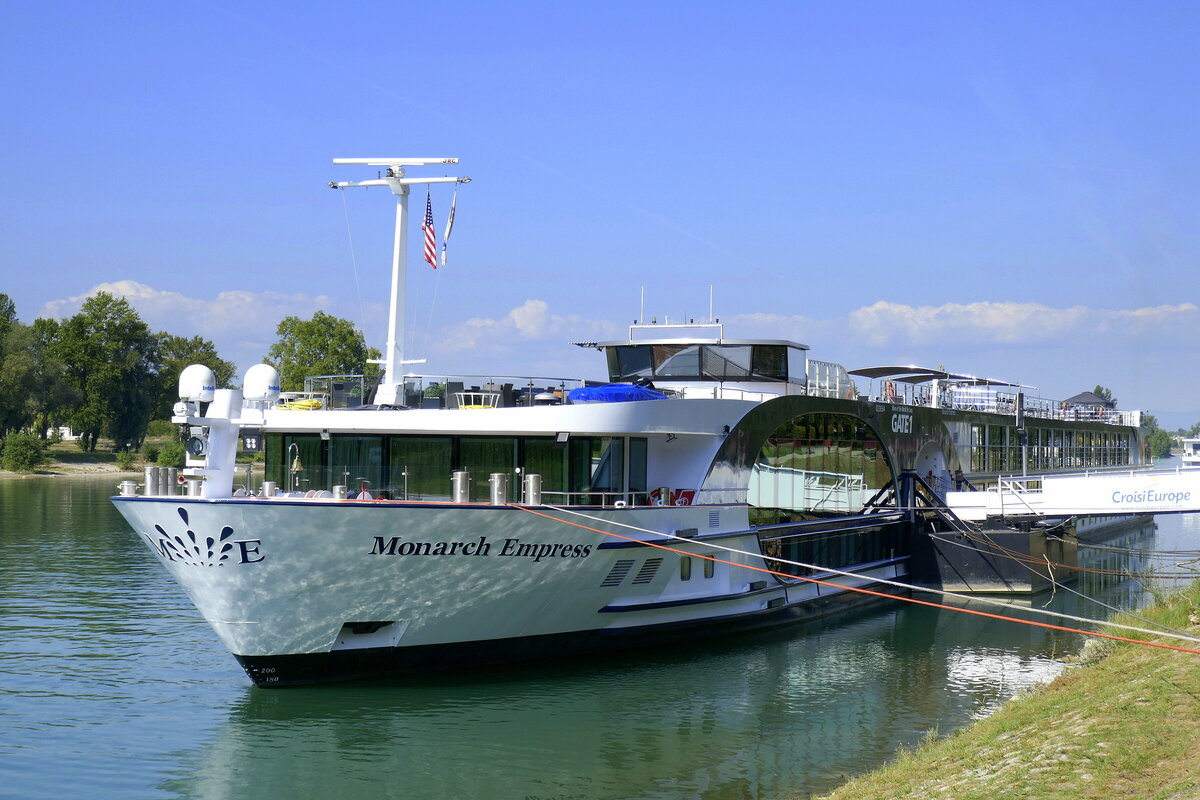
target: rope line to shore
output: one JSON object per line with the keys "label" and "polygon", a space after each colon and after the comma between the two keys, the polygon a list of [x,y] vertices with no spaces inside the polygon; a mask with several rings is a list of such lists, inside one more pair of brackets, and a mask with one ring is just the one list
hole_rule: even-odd
{"label": "rope line to shore", "polygon": [[[1123,576],[1134,578],[1158,578],[1191,579],[1200,578],[1200,571],[1194,570],[1179,572],[1138,572],[1127,570],[1095,568],[1064,564],[1057,562],[1048,562],[1054,567],[1080,572],[1102,575]],[[1046,562],[1031,555],[1004,546],[990,538],[985,530],[976,533],[964,530],[957,530],[965,537],[975,542],[987,544],[1016,561],[1040,565]],[[940,541],[965,546],[931,533]],[[1180,562],[1177,567],[1190,562]],[[1066,541],[1056,537],[1057,541]]]}
{"label": "rope line to shore", "polygon": [[[1200,655],[1200,650],[1069,627],[889,594],[860,587],[848,586],[810,577],[796,575],[683,550],[570,521],[520,505],[509,504],[513,508],[564,524],[645,546],[785,578],[892,600],[1050,629]],[[1120,623],[1095,620],[1043,609],[1026,608],[999,601],[917,586],[887,579],[866,576],[741,550],[713,543],[699,542],[687,538],[596,517],[556,506],[545,507],[605,524],[609,524],[678,541],[701,545],[731,553],[869,581],[904,589],[1029,612],[1090,624],[1123,629],[1148,635],[1200,642],[1200,637],[1145,629]]]}
{"label": "rope line to shore", "polygon": [[[1106,624],[1144,634],[1159,635],[1161,631],[1152,631],[1135,626],[1111,623],[1049,610],[1016,605],[1005,601],[919,586],[883,578],[869,578],[871,580],[909,590],[914,590],[986,605],[1040,614],[1051,617],[1089,624],[1102,625]],[[695,542],[708,547],[751,557],[755,557],[821,572],[827,572],[847,577],[864,578],[859,574],[786,559],[779,557],[757,554],[707,542]],[[679,541],[695,541],[673,535],[597,517],[563,507],[548,506],[560,511],[594,521],[610,524],[653,535],[659,535]],[[1187,641],[1200,641],[1199,637],[1173,630],[1169,636]],[[788,573],[771,572],[784,577],[810,579]]]}
{"label": "rope line to shore", "polygon": [[[1084,600],[1094,603],[1107,610],[1118,614],[1123,613],[1148,625],[1152,625],[1165,631],[1187,635],[1175,628],[1151,620],[1132,612],[1115,607],[1097,598],[1089,596],[1058,581],[1054,576],[1053,567],[1058,565],[1046,558],[1044,562],[1046,566],[1049,579],[1054,590],[1061,589]],[[1043,562],[1038,562],[1031,560],[1018,559],[1007,550],[988,538],[986,543],[1001,550],[1031,573],[1046,578],[1034,569],[1033,564],[1036,563],[1040,566]],[[930,538],[934,538],[943,543],[974,551],[974,547],[932,534]],[[1134,573],[1127,573],[1130,577],[1141,582]],[[1010,552],[1022,555],[1018,550]]]}

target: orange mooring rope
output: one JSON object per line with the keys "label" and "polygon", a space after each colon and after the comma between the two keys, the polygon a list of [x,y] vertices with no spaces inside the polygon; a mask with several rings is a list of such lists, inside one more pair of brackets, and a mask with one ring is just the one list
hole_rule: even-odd
{"label": "orange mooring rope", "polygon": [[[919,605],[1055,630],[1108,639],[1198,655],[1200,650],[1162,643],[1142,640],[1094,631],[1089,631],[959,607],[885,593],[858,587],[847,586],[819,579],[790,574],[762,567],[738,563],[712,556],[695,553],[664,545],[645,541],[563,519],[520,505],[512,505],[517,509],[561,523],[604,535],[679,554],[703,559],[790,579],[797,579],[829,587],[892,600],[899,600]],[[760,556],[769,561],[770,556]]]}

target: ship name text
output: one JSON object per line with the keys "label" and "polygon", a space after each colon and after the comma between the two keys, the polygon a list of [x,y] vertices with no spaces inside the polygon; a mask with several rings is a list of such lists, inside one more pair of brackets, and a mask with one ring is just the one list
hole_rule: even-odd
{"label": "ship name text", "polygon": [[[369,555],[426,556],[488,556],[493,554],[493,544],[484,536],[480,536],[477,541],[425,542],[404,541],[399,537],[374,536]],[[497,545],[494,555],[498,557],[521,557],[531,559],[534,563],[553,558],[586,558],[592,553],[592,545],[553,543],[532,543],[513,538],[505,538],[502,545]]]}

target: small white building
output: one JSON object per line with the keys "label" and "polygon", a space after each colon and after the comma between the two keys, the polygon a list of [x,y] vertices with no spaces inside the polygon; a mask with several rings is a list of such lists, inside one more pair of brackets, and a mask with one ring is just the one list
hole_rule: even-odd
{"label": "small white building", "polygon": [[1200,438],[1185,438],[1181,440],[1182,446],[1182,466],[1187,467],[1200,467]]}

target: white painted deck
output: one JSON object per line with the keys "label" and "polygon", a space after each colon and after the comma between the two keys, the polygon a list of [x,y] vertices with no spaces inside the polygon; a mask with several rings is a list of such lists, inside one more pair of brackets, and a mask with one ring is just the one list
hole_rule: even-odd
{"label": "white painted deck", "polygon": [[955,514],[964,520],[981,521],[990,516],[1045,516],[1049,517],[1107,515],[1112,514],[1180,513],[1200,511],[1200,470],[1179,470],[1170,471],[1147,471],[1084,473],[1003,479],[996,490],[970,492],[952,491],[946,493],[946,503]]}

